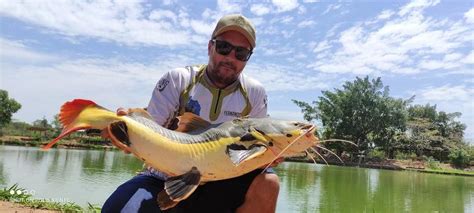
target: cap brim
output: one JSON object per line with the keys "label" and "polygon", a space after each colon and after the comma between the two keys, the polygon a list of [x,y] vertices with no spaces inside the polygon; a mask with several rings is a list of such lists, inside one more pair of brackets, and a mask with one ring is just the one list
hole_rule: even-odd
{"label": "cap brim", "polygon": [[214,37],[219,35],[225,32],[230,31],[236,31],[245,36],[248,41],[252,48],[252,49],[255,48],[256,44],[254,39],[252,37],[246,30],[241,27],[233,25],[229,26],[227,26],[223,27],[216,32]]}

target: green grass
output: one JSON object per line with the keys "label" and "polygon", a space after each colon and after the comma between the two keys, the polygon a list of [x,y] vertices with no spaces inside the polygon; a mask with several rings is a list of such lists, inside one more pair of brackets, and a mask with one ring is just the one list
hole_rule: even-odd
{"label": "green grass", "polygon": [[5,201],[17,203],[24,206],[36,209],[40,209],[57,210],[63,212],[100,212],[100,206],[95,205],[88,203],[88,207],[84,208],[75,203],[71,202],[53,202],[46,199],[38,199],[34,198],[29,194],[27,194],[25,189],[19,187],[17,183],[12,186],[7,188],[6,187],[0,190],[0,200]]}
{"label": "green grass", "polygon": [[425,169],[420,171],[425,171],[431,173],[443,174],[456,175],[470,176],[474,176],[474,172],[472,171],[467,171],[455,169]]}

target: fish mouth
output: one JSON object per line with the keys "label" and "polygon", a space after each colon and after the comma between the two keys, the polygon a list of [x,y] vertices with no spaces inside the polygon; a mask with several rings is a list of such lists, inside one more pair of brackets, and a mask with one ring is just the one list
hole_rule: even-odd
{"label": "fish mouth", "polygon": [[313,136],[316,129],[316,126],[312,124],[308,124],[301,128],[301,130],[305,130],[306,131],[305,136],[308,137]]}

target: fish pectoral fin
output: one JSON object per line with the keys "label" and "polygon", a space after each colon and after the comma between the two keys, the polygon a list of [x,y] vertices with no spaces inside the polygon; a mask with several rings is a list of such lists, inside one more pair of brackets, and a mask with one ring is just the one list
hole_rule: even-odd
{"label": "fish pectoral fin", "polygon": [[165,210],[173,207],[179,203],[179,201],[183,200],[189,197],[196,189],[200,183],[201,175],[199,171],[195,166],[190,171],[178,176],[170,177],[166,180],[164,184],[164,188],[158,195],[157,200],[161,210]]}
{"label": "fish pectoral fin", "polygon": [[254,144],[249,147],[249,149],[243,149],[239,148],[244,146],[233,146],[229,145],[227,148],[227,152],[231,160],[235,166],[239,165],[243,162],[254,158],[261,155],[262,154],[267,150],[267,147],[263,145],[259,144]]}
{"label": "fish pectoral fin", "polygon": [[178,121],[178,126],[175,130],[175,131],[184,132],[189,132],[203,129],[207,129],[211,124],[211,123],[198,116],[194,114],[189,112],[185,112],[184,114],[178,117],[179,123]]}
{"label": "fish pectoral fin", "polygon": [[249,133],[250,134],[256,139],[263,142],[269,142],[269,140],[268,140],[266,136],[265,138],[265,134],[264,132],[254,128],[255,127],[251,127]]}

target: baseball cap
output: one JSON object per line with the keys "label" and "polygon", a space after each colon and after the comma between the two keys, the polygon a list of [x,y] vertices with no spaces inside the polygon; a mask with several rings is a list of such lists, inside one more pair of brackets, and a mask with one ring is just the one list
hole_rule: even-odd
{"label": "baseball cap", "polygon": [[230,15],[226,15],[221,18],[218,22],[213,32],[212,37],[213,38],[225,32],[233,30],[233,31],[237,31],[244,35],[251,45],[252,49],[256,47],[256,41],[255,28],[248,18],[244,17],[243,15],[237,14],[232,14]]}

